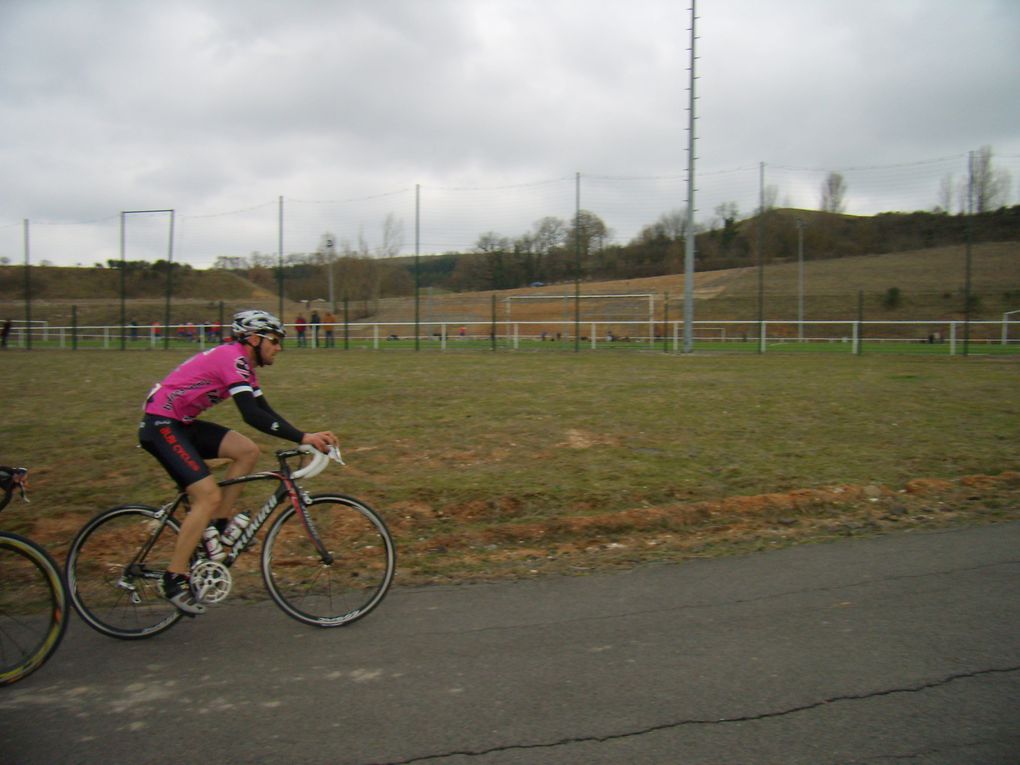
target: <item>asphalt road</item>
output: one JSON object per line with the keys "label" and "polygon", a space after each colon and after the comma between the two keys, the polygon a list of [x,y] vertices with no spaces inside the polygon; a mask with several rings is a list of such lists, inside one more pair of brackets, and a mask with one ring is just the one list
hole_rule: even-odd
{"label": "asphalt road", "polygon": [[219,607],[152,640],[130,643],[104,638],[75,617],[57,655],[35,675],[0,692],[0,761],[9,765],[84,763],[262,763],[286,765],[341,763],[433,763],[437,765],[712,763],[953,763],[1020,763],[1020,523],[940,532],[907,534],[800,547],[743,557],[648,566],[627,573],[494,584],[394,590],[380,608],[362,622],[337,630],[313,629],[292,621],[270,603]]}

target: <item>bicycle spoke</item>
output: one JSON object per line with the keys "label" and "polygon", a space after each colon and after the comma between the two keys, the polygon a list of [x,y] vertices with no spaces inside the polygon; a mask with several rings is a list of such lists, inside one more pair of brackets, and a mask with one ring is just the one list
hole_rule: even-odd
{"label": "bicycle spoke", "polygon": [[18,535],[2,534],[0,538],[0,685],[14,682],[23,678],[43,664],[56,649],[66,628],[65,593],[58,569],[50,556],[38,545]]}
{"label": "bicycle spoke", "polygon": [[142,506],[122,506],[97,516],[81,531],[72,544],[68,559],[68,584],[75,607],[89,625],[108,635],[126,639],[148,637],[173,625],[181,614],[164,598],[159,585],[161,575],[169,563],[177,536],[177,526],[168,522],[143,561],[131,564],[159,525],[155,509]]}
{"label": "bicycle spoke", "polygon": [[281,516],[268,534],[263,555],[263,574],[271,597],[289,615],[301,621],[319,626],[340,626],[363,616],[380,602],[390,585],[395,568],[395,549],[384,523],[371,509],[354,499],[340,495],[322,495],[312,498],[308,511],[318,535],[332,559],[330,563],[325,562],[313,543],[299,516],[291,508]]}

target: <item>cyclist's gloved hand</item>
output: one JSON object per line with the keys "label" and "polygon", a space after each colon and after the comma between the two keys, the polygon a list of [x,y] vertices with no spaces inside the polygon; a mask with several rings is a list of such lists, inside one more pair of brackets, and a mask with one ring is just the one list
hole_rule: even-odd
{"label": "cyclist's gloved hand", "polygon": [[330,447],[339,446],[339,440],[331,431],[322,431],[313,433],[305,433],[300,443],[312,446],[323,453],[329,452]]}

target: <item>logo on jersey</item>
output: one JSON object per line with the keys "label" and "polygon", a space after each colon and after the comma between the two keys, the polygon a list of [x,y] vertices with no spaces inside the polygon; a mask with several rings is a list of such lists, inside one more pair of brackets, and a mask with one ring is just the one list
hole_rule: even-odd
{"label": "logo on jersey", "polygon": [[249,379],[252,374],[248,364],[247,359],[243,356],[239,356],[235,361],[235,368],[240,375],[245,379]]}

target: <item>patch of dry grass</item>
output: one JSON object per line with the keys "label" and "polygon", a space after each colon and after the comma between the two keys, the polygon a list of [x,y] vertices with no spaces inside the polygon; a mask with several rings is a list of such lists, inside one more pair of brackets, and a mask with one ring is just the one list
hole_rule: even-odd
{"label": "patch of dry grass", "polygon": [[[274,406],[301,428],[331,427],[341,435],[349,467],[315,478],[309,489],[340,489],[376,505],[391,525],[401,548],[401,582],[417,582],[578,570],[777,545],[902,527],[996,520],[1017,514],[1020,425],[1019,361],[981,358],[667,355],[663,354],[347,353],[288,352],[261,377]],[[84,519],[104,508],[127,500],[157,503],[169,495],[172,486],[151,458],[134,445],[142,398],[151,384],[187,355],[175,352],[32,352],[0,353],[0,395],[7,404],[0,428],[0,460],[32,467],[32,504],[13,503],[0,520],[8,528],[38,537],[59,556]],[[210,418],[251,434],[228,402],[210,411]],[[284,443],[255,434],[267,454]],[[254,507],[263,498],[251,487],[245,501]],[[996,476],[981,485],[972,475]]]}

